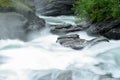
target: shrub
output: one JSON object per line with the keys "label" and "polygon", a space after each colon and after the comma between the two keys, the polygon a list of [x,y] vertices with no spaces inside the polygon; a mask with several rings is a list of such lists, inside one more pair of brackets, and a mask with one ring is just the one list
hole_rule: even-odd
{"label": "shrub", "polygon": [[75,13],[78,17],[82,17],[90,19],[91,22],[97,22],[110,19],[112,18],[113,19],[120,19],[120,0],[76,0],[76,2],[73,6],[73,9]]}

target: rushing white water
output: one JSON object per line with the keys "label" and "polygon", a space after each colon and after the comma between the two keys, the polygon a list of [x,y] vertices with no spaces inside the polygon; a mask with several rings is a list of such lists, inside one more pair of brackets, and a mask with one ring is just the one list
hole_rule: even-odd
{"label": "rushing white water", "polygon": [[[120,64],[119,55],[117,54],[113,55],[112,52],[106,53],[108,54],[102,53],[104,52],[111,49],[119,47],[120,41],[114,41],[106,42],[102,42],[91,47],[86,47],[85,49],[77,51],[69,48],[66,48],[62,46],[57,43],[56,42],[58,36],[50,33],[48,28],[45,28],[45,29],[39,32],[30,35],[28,39],[34,39],[28,42],[24,42],[17,40],[0,40],[0,80],[120,80],[120,70],[119,66]],[[46,19],[48,23],[69,23],[74,24],[75,19],[73,16],[69,17],[64,16],[56,17],[48,17],[40,16]],[[80,37],[84,39],[89,39],[87,40],[94,38],[94,37],[89,36],[84,32],[75,32],[80,35]],[[110,75],[107,76],[106,74],[111,74],[113,78],[112,79]],[[115,56],[115,58],[111,57],[111,55]],[[117,53],[120,53],[119,51],[118,49]],[[74,33],[69,33],[72,34]]]}

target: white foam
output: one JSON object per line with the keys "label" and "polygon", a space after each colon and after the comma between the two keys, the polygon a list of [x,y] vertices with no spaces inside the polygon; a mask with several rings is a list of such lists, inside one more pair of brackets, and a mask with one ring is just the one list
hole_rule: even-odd
{"label": "white foam", "polygon": [[[90,48],[86,48],[82,50],[76,51],[72,49],[68,48],[62,46],[57,43],[56,42],[58,36],[53,34],[49,33],[49,29],[45,29],[42,31],[37,33],[31,34],[31,35],[29,39],[36,38],[31,41],[26,43],[18,40],[1,40],[0,43],[0,55],[2,55],[6,56],[10,58],[8,62],[9,63],[7,63],[0,65],[0,70],[13,70],[19,73],[16,74],[22,75],[21,76],[25,74],[19,71],[22,69],[39,70],[57,69],[65,70],[69,66],[71,65],[75,67],[80,68],[84,67],[86,65],[92,65],[98,63],[97,58],[96,60],[95,56],[100,53],[108,50],[114,48],[119,47],[120,41],[115,41],[111,40],[110,42],[103,42],[95,45]],[[60,17],[55,17],[57,18],[49,17],[43,17],[45,18],[49,21],[47,22],[51,22],[49,19],[56,19],[61,22],[61,21],[70,23],[75,19],[72,17],[66,17],[62,16]],[[95,38],[90,36],[89,36],[84,32],[75,32],[81,36],[79,37],[85,39],[89,40]],[[27,77],[23,77],[25,78],[21,78],[20,80],[27,80]],[[63,18],[67,18],[65,19],[63,21]],[[116,72],[112,72],[115,73],[116,75]],[[53,22],[55,20],[51,21]],[[74,33],[69,33],[72,34]],[[96,70],[95,68],[94,71]],[[73,23],[74,25],[74,22]]]}

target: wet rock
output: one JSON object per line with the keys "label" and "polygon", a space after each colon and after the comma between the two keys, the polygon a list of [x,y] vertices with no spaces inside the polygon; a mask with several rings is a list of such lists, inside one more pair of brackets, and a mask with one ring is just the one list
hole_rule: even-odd
{"label": "wet rock", "polygon": [[24,16],[16,14],[16,15],[12,13],[8,13],[10,14],[0,14],[0,39],[17,39],[24,40],[25,42],[26,38],[26,33],[24,29],[24,27],[27,23],[27,20]]}
{"label": "wet rock", "polygon": [[75,24],[77,25],[75,26],[80,27],[84,30],[90,27],[91,26],[91,22],[88,20],[84,20],[78,23]]}
{"label": "wet rock", "polygon": [[6,4],[2,6],[0,6],[0,39],[19,39],[25,41],[27,41],[27,35],[32,32],[37,31],[38,31],[43,28],[45,27],[45,20],[41,18],[38,17],[35,13],[33,9],[23,3],[18,1],[19,0],[9,0],[8,4],[7,5],[14,4],[14,6],[8,7],[7,6],[6,8]]}
{"label": "wet rock", "polygon": [[51,33],[58,34],[64,34],[70,32],[78,31],[82,29],[81,28],[76,26],[74,26],[70,24],[58,24],[56,25],[51,25],[50,27]]}
{"label": "wet rock", "polygon": [[73,49],[79,50],[82,49],[87,46],[92,46],[98,43],[98,42],[107,41],[108,43],[108,39],[104,37],[95,38],[91,40],[80,39],[79,35],[75,34],[70,34],[72,35],[67,35],[58,37],[57,42],[61,44],[62,46],[69,47]]}
{"label": "wet rock", "polygon": [[77,24],[75,25],[64,23],[60,23],[62,24],[50,24],[50,27],[49,25],[51,33],[56,34],[65,34],[70,32],[81,31],[87,28],[81,24]]}
{"label": "wet rock", "polygon": [[44,20],[37,18],[32,21],[28,20],[27,18],[20,14],[14,13],[1,13],[0,16],[0,39],[19,39],[25,41],[27,41],[27,36],[28,34],[33,32],[38,31],[43,28],[44,28],[45,24]]}
{"label": "wet rock", "polygon": [[71,8],[73,7],[73,4],[75,0],[35,0],[36,8],[37,13],[40,13],[41,15],[52,16],[65,15],[69,15],[73,14],[73,12]]}
{"label": "wet rock", "polygon": [[35,31],[39,31],[43,28],[45,28],[45,25],[46,23],[44,19],[40,18],[34,14],[32,13],[28,15],[31,16],[26,19],[28,19],[28,23],[27,23],[26,27],[23,28],[25,28],[27,32]]}
{"label": "wet rock", "polygon": [[119,26],[116,28],[114,28],[110,30],[104,34],[103,35],[108,38],[110,39],[114,39],[119,40],[120,38],[120,23]]}
{"label": "wet rock", "polygon": [[96,36],[101,35],[106,37],[110,39],[120,39],[120,21],[118,20],[106,20],[108,21],[104,21],[96,23],[95,23],[88,28],[87,32],[89,35]]}

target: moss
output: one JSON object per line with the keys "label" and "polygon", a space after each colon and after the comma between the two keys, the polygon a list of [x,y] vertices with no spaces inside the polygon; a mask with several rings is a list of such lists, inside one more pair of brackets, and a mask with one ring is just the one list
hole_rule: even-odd
{"label": "moss", "polygon": [[34,0],[17,0],[15,1],[19,1],[29,6],[33,6],[34,4]]}
{"label": "moss", "polygon": [[12,2],[9,0],[0,0],[0,6],[3,7],[11,7],[12,6]]}
{"label": "moss", "polygon": [[0,13],[0,15],[4,15],[2,14],[6,15],[10,15],[17,16],[24,17],[24,16],[18,13],[14,12],[6,12],[8,13],[4,12],[6,13]]}
{"label": "moss", "polygon": [[6,7],[13,8],[26,11],[31,11],[33,10],[19,1],[17,0],[0,0],[0,7]]}
{"label": "moss", "polygon": [[120,0],[76,0],[76,4],[75,2],[74,7],[73,9],[76,15],[79,17],[89,18],[91,22],[99,22],[104,20],[113,19],[120,19]]}

